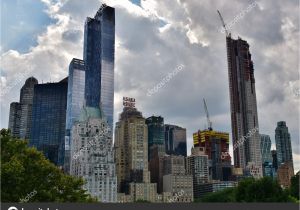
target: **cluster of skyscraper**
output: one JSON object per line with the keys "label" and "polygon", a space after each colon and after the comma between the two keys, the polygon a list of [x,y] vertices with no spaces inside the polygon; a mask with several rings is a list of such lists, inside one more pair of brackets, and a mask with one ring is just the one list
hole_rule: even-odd
{"label": "cluster of skyscraper", "polygon": [[[96,14],[94,18],[87,18],[85,25],[83,60],[74,58],[70,63],[68,77],[57,83],[38,84],[37,80],[32,77],[27,79],[20,93],[20,102],[14,102],[10,104],[9,127],[13,136],[24,139],[29,139],[29,144],[44,153],[47,158],[67,173],[87,180],[84,188],[101,202],[132,202],[140,200],[145,200],[153,202],[190,202],[208,193],[235,186],[241,178],[249,176],[259,177],[266,176],[277,177],[283,187],[289,186],[290,182],[289,178],[293,175],[293,165],[290,135],[286,126],[285,122],[278,122],[275,133],[276,151],[271,151],[271,140],[269,135],[259,135],[253,63],[247,42],[241,39],[233,40],[230,36],[226,36],[227,47],[233,146],[234,144],[234,167],[231,163],[231,157],[229,153],[229,133],[216,131],[211,128],[204,130],[199,130],[192,135],[194,143],[190,156],[187,156],[186,129],[175,125],[164,124],[164,118],[160,116],[143,117],[142,113],[135,108],[135,99],[124,97],[123,102],[124,108],[115,127],[114,133],[115,140],[113,144],[114,73],[115,29],[115,9],[103,4]],[[249,134],[255,128],[256,132]]]}

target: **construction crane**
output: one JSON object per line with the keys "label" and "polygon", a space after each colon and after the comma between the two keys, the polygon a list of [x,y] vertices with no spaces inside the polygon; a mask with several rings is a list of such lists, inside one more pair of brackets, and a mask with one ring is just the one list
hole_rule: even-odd
{"label": "construction crane", "polygon": [[219,16],[221,21],[227,37],[228,35],[229,37],[229,34],[227,30],[226,25],[222,16],[219,10],[217,10]]}
{"label": "construction crane", "polygon": [[205,113],[206,111],[206,115],[208,126],[208,130],[211,130],[209,131],[213,130],[212,127],[212,122],[210,120],[209,114],[205,99],[203,98]]}

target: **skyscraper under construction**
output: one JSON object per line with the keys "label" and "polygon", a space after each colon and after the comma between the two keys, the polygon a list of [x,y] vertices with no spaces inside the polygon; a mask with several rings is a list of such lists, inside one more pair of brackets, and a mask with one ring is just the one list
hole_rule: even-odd
{"label": "skyscraper under construction", "polygon": [[[228,68],[229,82],[231,115],[232,133],[233,145],[235,149],[233,150],[235,166],[241,168],[248,172],[253,176],[258,177],[262,177],[262,168],[260,146],[260,138],[258,130],[258,122],[257,107],[255,86],[254,69],[249,49],[249,45],[246,41],[239,38],[236,40],[231,38],[230,34],[226,36],[227,50]],[[256,133],[249,132],[255,129]],[[236,142],[243,142],[239,144]]]}

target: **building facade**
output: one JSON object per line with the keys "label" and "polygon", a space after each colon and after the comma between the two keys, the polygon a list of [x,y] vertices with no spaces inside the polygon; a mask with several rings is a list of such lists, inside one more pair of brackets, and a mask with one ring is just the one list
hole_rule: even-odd
{"label": "building facade", "polygon": [[278,167],[277,156],[277,151],[276,150],[272,150],[271,152],[272,156],[272,164],[275,170],[277,171]]}
{"label": "building facade", "polygon": [[194,147],[196,148],[200,147],[205,149],[205,153],[208,157],[209,163],[209,170],[210,178],[215,180],[219,180],[228,181],[231,174],[231,157],[229,153],[229,133],[216,131],[212,130],[199,130],[193,134]]}
{"label": "building facade", "polygon": [[277,161],[278,167],[283,163],[289,162],[293,165],[292,149],[291,144],[291,139],[290,134],[286,125],[286,122],[282,121],[281,121],[277,123],[277,126],[275,130],[275,137],[277,156]]}
{"label": "building facade", "polygon": [[259,127],[257,109],[256,93],[255,89],[254,66],[249,49],[249,45],[246,41],[239,38],[235,41],[230,35],[226,37],[227,50],[228,66],[229,84],[230,100],[231,114],[232,136],[234,148],[233,155],[234,153],[234,163],[236,167],[240,167],[247,171],[253,170],[255,167],[255,177],[262,177],[262,166],[260,144],[260,138],[258,129]]}
{"label": "building facade", "polygon": [[94,198],[101,202],[108,203],[117,202],[117,181],[116,170],[114,160],[114,152],[112,142],[112,132],[102,112],[99,108],[89,107],[84,107],[81,112],[78,120],[74,124],[72,130],[72,137],[73,142],[71,150],[71,175],[83,178],[86,181],[84,187]]}
{"label": "building facade", "polygon": [[[120,115],[119,120],[116,124],[115,131],[115,148],[116,154],[115,158],[117,170],[118,184],[118,192],[123,193],[130,194],[133,198],[135,202],[138,199],[144,199],[153,202],[152,198],[154,198],[153,195],[157,193],[157,188],[156,183],[150,183],[150,172],[148,168],[148,128],[145,122],[145,119],[139,111],[133,106],[124,106],[123,112]],[[140,190],[144,187],[144,192]]]}
{"label": "building facade", "polygon": [[70,170],[70,150],[72,142],[70,141],[72,140],[71,133],[72,127],[75,121],[79,116],[82,109],[84,105],[84,100],[85,78],[85,68],[84,61],[79,59],[73,58],[69,66],[68,86],[67,101],[66,124],[65,143],[64,147],[65,151],[64,164],[64,171],[69,172]]}
{"label": "building facade", "polygon": [[294,177],[294,170],[292,162],[284,162],[286,163],[282,163],[278,168],[277,173],[277,178],[279,185],[283,187],[284,188],[289,188],[291,185],[291,179],[293,175]]}
{"label": "building facade", "polygon": [[152,157],[149,162],[149,167],[151,179],[151,183],[157,183],[157,191],[158,193],[162,193],[163,191],[163,162],[165,154],[164,152],[164,148],[161,147],[165,145],[153,145],[151,151]]}
{"label": "building facade", "polygon": [[213,180],[208,183],[201,184],[199,190],[199,197],[197,198],[201,198],[203,197],[209,193],[217,192],[223,190],[227,188],[232,188],[237,186],[237,182],[231,181],[225,181]]}
{"label": "building facade", "polygon": [[148,128],[148,157],[149,161],[152,159],[153,155],[152,153],[155,146],[160,149],[161,154],[164,155],[165,151],[164,143],[164,119],[160,116],[153,116],[146,119],[146,123]]}
{"label": "building facade", "polygon": [[114,97],[114,63],[115,41],[115,9],[106,5],[102,5],[100,9],[97,12],[94,18],[89,17],[86,19],[84,35],[84,51],[83,55],[86,68],[85,86],[85,94],[86,106],[93,107],[99,107],[101,103],[104,113],[107,118],[109,124],[113,129],[113,119]]}
{"label": "building facade", "polygon": [[28,140],[30,137],[31,128],[32,124],[32,106],[33,102],[34,86],[39,83],[38,82],[34,77],[29,77],[31,78],[28,78],[23,86],[20,91],[20,102],[15,102],[11,103],[10,108],[9,119],[9,123],[8,127],[10,130],[12,135],[15,137]]}
{"label": "building facade", "polygon": [[193,202],[194,198],[193,191],[193,177],[192,175],[187,173],[185,167],[185,156],[167,155],[163,157],[163,192],[166,193],[170,193],[171,197],[174,198],[169,201],[170,202]]}
{"label": "building facade", "polygon": [[261,134],[260,133],[261,143],[261,150],[262,160],[263,176],[268,176],[273,177],[274,175],[275,170],[273,167],[273,161],[271,151],[271,140],[269,135]]}
{"label": "building facade", "polygon": [[265,162],[270,162],[272,161],[271,148],[271,140],[269,135],[261,134],[260,133],[261,143],[261,148],[262,160],[263,164]]}
{"label": "building facade", "polygon": [[57,83],[51,83],[41,84],[35,85],[34,89],[34,93],[32,113],[32,126],[29,144],[31,146],[33,146],[44,153],[44,154],[50,161],[59,166],[63,166],[64,158],[64,152],[66,117],[67,99],[67,95],[68,79],[67,78]]}
{"label": "building facade", "polygon": [[21,104],[18,102],[12,102],[10,105],[9,119],[9,123],[8,127],[13,137],[21,138],[20,137],[20,128],[21,110]]}
{"label": "building facade", "polygon": [[165,150],[166,154],[171,155],[181,155],[186,157],[187,155],[187,146],[186,133],[186,129],[175,125],[170,125],[166,124],[165,127]]}
{"label": "building facade", "polygon": [[210,179],[209,172],[209,162],[208,155],[205,154],[205,148],[201,147],[194,147],[196,148],[192,148],[192,152],[191,155],[186,158],[186,173],[192,175],[193,179],[193,192],[194,198],[200,198],[201,196],[200,191],[201,193],[201,189],[202,184],[208,183]]}

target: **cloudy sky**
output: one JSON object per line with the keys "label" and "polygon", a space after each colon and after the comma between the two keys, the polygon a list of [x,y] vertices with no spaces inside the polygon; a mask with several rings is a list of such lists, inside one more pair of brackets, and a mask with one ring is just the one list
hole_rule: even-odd
{"label": "cloudy sky", "polygon": [[[103,0],[107,4],[116,8],[115,95],[115,122],[122,109],[122,95],[136,98],[138,109],[142,111],[145,117],[158,114],[165,118],[165,123],[175,124],[187,128],[188,144],[190,149],[192,142],[192,133],[207,126],[202,98],[206,98],[214,130],[231,132],[230,109],[225,40],[225,35],[219,31],[221,24],[216,9],[220,10],[226,22],[236,21],[230,29],[234,38],[241,37],[249,42],[255,68],[256,87],[258,106],[259,128],[261,133],[270,135],[273,143],[272,148],[275,148],[274,132],[277,121],[285,120],[291,133],[295,170],[300,170],[299,122],[299,0],[257,0],[253,7],[249,7],[254,1],[246,0],[204,0]],[[56,82],[67,76],[68,66],[72,58],[82,58],[83,46],[83,26],[87,16],[93,17],[101,4],[101,0],[2,0],[1,5],[1,89],[5,87],[7,91],[1,98],[1,127],[7,127],[10,102],[19,101],[19,91],[28,76],[35,76],[41,82]],[[146,94],[169,74],[175,71],[178,66],[183,66],[182,70],[173,76],[170,81],[150,96]],[[241,12],[245,15],[241,18],[236,18]]]}

